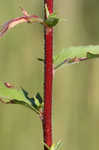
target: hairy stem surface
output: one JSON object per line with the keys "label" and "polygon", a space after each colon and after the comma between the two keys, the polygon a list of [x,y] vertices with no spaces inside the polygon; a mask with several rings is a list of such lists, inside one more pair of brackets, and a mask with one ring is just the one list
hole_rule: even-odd
{"label": "hairy stem surface", "polygon": [[[44,40],[45,48],[44,46],[45,55],[44,53],[45,57],[44,72],[44,111],[43,126],[44,142],[45,143],[50,147],[52,144],[52,90],[53,74],[53,30],[52,28],[50,32],[47,32],[47,28],[45,26],[44,31]],[[53,0],[44,0],[44,5],[47,4],[48,9],[51,14],[53,11]],[[44,146],[44,150],[47,150],[46,146],[45,148]],[[45,16],[46,18],[46,15]]]}

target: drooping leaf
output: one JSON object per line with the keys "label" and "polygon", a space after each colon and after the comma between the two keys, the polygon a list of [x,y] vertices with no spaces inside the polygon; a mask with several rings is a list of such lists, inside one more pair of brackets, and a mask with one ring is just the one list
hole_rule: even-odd
{"label": "drooping leaf", "polygon": [[28,94],[25,90],[23,91],[24,90],[20,88],[18,89],[16,88],[12,85],[7,82],[4,83],[0,82],[0,100],[2,103],[9,104],[20,104],[25,106],[31,109],[37,113],[38,114],[40,114],[40,112],[38,108],[35,106],[35,108],[33,104],[35,103],[35,102],[33,98],[29,98],[28,95]]}
{"label": "drooping leaf", "polygon": [[56,69],[63,65],[63,64],[67,64],[65,63],[69,64],[73,63],[74,64],[79,62],[82,61],[93,58],[99,57],[99,45],[90,45],[88,46],[83,46],[71,47],[63,49],[60,53],[55,56],[54,56],[53,60],[54,58],[54,69]]}
{"label": "drooping leaf", "polygon": [[24,16],[12,19],[5,23],[1,26],[0,34],[0,38],[3,37],[4,34],[10,29],[16,26],[18,24],[27,22],[25,23],[39,23],[43,24],[43,20],[39,17],[35,15],[29,15],[25,9],[21,8],[22,12]]}

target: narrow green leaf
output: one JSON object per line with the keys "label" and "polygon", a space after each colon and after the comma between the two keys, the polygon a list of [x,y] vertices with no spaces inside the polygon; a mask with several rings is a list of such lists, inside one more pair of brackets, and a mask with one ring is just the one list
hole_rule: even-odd
{"label": "narrow green leaf", "polygon": [[34,102],[33,99],[28,97],[27,95],[28,93],[26,92],[25,94],[25,90],[23,91],[24,90],[20,88],[18,89],[16,88],[10,84],[6,82],[7,83],[4,83],[0,82],[0,100],[2,103],[9,104],[20,104],[25,106],[29,108],[39,114],[40,114],[39,109],[36,109],[36,107],[34,107],[33,102]]}
{"label": "narrow green leaf", "polygon": [[62,146],[62,141],[61,140],[57,142],[55,146],[54,150],[57,150],[61,148]]}
{"label": "narrow green leaf", "polygon": [[56,69],[60,67],[61,66],[66,63],[69,64],[74,63],[78,63],[78,62],[93,58],[99,57],[99,45],[91,45],[89,46],[83,46],[71,47],[63,49],[60,53],[55,56],[54,57],[54,68]]}
{"label": "narrow green leaf", "polygon": [[56,144],[52,144],[50,148],[46,143],[43,142],[44,146],[49,150],[58,150],[62,145],[62,141],[58,141]]}

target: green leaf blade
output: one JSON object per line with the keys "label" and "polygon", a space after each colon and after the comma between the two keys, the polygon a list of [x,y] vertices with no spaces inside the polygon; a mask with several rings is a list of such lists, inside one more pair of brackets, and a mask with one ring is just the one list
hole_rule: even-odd
{"label": "green leaf blade", "polygon": [[6,102],[9,102],[11,100],[15,100],[24,101],[28,103],[29,104],[31,103],[25,98],[24,94],[21,89],[18,89],[13,86],[12,87],[8,87],[7,84],[11,85],[8,83],[4,83],[0,82],[0,97],[5,99]]}
{"label": "green leaf blade", "polygon": [[[34,111],[38,114],[40,114],[40,112],[39,108],[35,103],[34,99],[35,95],[33,98],[29,98],[28,96],[28,92],[27,92],[21,88],[18,89],[13,86],[10,84],[6,82],[7,83],[4,83],[0,82],[0,100],[2,103],[9,104],[19,104],[24,105],[24,106],[29,108]],[[39,100],[37,96],[37,101],[39,104]],[[44,103],[42,102],[44,101],[40,101],[40,104]],[[41,99],[40,93],[39,96]],[[38,96],[38,93],[37,94]]]}
{"label": "green leaf blade", "polygon": [[82,61],[87,59],[99,57],[99,45],[91,45],[87,46],[83,46],[71,47],[63,49],[60,53],[55,56],[54,57],[54,64],[55,68],[59,68],[57,67],[60,66],[66,63],[74,63]]}

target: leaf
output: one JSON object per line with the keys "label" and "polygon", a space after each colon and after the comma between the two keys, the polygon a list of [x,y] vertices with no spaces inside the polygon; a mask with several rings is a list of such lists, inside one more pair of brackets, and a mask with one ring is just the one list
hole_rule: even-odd
{"label": "leaf", "polygon": [[28,92],[23,89],[22,89],[24,93],[26,98],[30,101],[33,107],[39,111],[42,107],[43,109],[44,103],[43,105],[43,100],[40,94],[39,93],[35,94],[37,95],[31,98],[28,96]]}
{"label": "leaf", "polygon": [[69,64],[73,63],[74,64],[79,62],[82,61],[93,58],[99,57],[99,45],[90,45],[88,46],[83,46],[71,47],[63,49],[60,53],[55,56],[54,56],[53,60],[54,58],[54,69],[56,69],[63,65],[63,64],[67,64],[65,63]]}
{"label": "leaf", "polygon": [[44,22],[45,26],[51,28],[55,26],[59,21],[59,19],[56,15],[55,13],[50,13],[48,9],[47,4],[45,4],[45,10],[46,18]]}
{"label": "leaf", "polygon": [[62,141],[61,140],[57,142],[55,146],[54,150],[60,149],[60,148],[62,145]]}
{"label": "leaf", "polygon": [[53,13],[52,15],[51,13],[45,21],[45,23],[48,27],[52,28],[51,27],[57,26],[55,25],[59,22],[59,18]]}
{"label": "leaf", "polygon": [[35,106],[34,108],[33,102],[34,103],[33,97],[32,100],[27,95],[28,93],[26,92],[25,94],[25,90],[23,91],[24,90],[20,88],[18,89],[16,88],[12,85],[7,82],[4,83],[0,82],[0,100],[2,103],[9,104],[20,104],[25,106],[31,109],[37,113],[38,114],[40,114],[39,108],[38,110]]}
{"label": "leaf", "polygon": [[45,11],[47,19],[50,14],[46,3],[45,5]]}
{"label": "leaf", "polygon": [[12,19],[5,23],[1,26],[0,34],[0,38],[10,29],[16,26],[18,24],[23,23],[27,22],[25,23],[39,23],[43,24],[43,20],[39,17],[35,15],[29,15],[25,9],[21,8],[22,12],[24,16]]}
{"label": "leaf", "polygon": [[50,148],[46,143],[42,142],[47,149],[50,150],[58,150],[62,145],[62,141],[61,140],[59,141],[55,144],[52,144]]}

